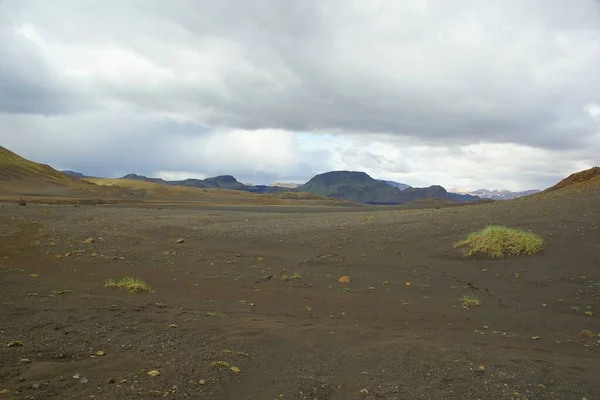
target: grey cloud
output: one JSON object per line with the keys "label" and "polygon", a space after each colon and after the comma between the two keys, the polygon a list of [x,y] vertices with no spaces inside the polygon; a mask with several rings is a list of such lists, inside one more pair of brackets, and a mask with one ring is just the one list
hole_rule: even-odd
{"label": "grey cloud", "polygon": [[[175,77],[145,85],[110,81],[102,77],[92,78],[87,96],[122,102],[138,110],[180,112],[205,124],[249,129],[278,128],[296,131],[327,130],[358,134],[382,132],[414,137],[428,143],[461,144],[477,141],[509,141],[550,148],[579,146],[599,127],[582,110],[587,103],[599,100],[596,88],[600,86],[596,63],[600,56],[600,16],[597,2],[582,0],[576,8],[563,1],[507,1],[493,9],[479,2],[463,1],[450,5],[443,1],[428,1],[424,10],[394,4],[387,9],[369,2],[307,1],[283,5],[278,1],[177,1],[171,4],[160,1],[101,2],[91,7],[85,2],[63,0],[50,9],[41,1],[21,2],[9,1],[3,7],[14,12],[17,21],[30,21],[56,40],[66,43],[91,44],[111,43],[129,49],[150,62],[173,73]],[[58,92],[24,82],[16,78],[21,93],[10,98],[32,99],[4,109],[15,113],[21,103],[31,112],[45,110]],[[211,76],[202,82],[177,77],[186,66],[181,54],[198,55],[197,71]],[[224,58],[222,67],[207,67],[205,57]],[[21,72],[30,79],[36,72],[32,66]],[[2,71],[5,80],[12,75]]]}

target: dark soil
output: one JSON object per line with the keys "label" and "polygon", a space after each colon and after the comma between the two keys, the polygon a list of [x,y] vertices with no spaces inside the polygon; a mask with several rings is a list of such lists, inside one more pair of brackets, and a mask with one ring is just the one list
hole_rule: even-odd
{"label": "dark soil", "polygon": [[[330,212],[326,209],[271,207],[137,207],[4,204],[0,209],[0,388],[7,399],[360,399],[594,399],[600,392],[599,358],[600,354],[600,210],[597,190],[578,194],[564,193],[501,203],[427,210],[352,209]],[[452,243],[490,223],[532,230],[546,238],[546,249],[539,255],[496,260],[463,258]],[[104,286],[106,280],[127,276],[144,279],[156,292],[135,294]],[[462,307],[463,294],[480,297],[481,306]],[[217,360],[239,368],[240,372],[212,366]],[[345,274],[353,279],[348,285],[337,282]],[[22,341],[22,346],[6,346],[12,341]],[[148,376],[150,370],[160,371],[160,376]],[[95,243],[82,244],[90,236]]]}

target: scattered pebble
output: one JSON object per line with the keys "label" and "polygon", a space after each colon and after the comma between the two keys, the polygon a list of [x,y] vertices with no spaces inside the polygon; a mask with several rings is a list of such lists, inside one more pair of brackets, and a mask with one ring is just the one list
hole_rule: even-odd
{"label": "scattered pebble", "polygon": [[88,379],[84,377],[82,378],[81,378],[79,382],[81,383],[79,384],[86,384],[88,383]]}
{"label": "scattered pebble", "polygon": [[233,366],[235,367],[231,367],[230,370],[235,373],[240,373],[241,371],[241,369],[237,367]]}
{"label": "scattered pebble", "polygon": [[147,375],[148,375],[152,377],[156,377],[160,375],[160,372],[156,370],[152,370],[147,373]]}
{"label": "scattered pebble", "polygon": [[199,382],[200,385],[205,385],[206,383],[207,382],[203,379],[202,378]]}
{"label": "scattered pebble", "polygon": [[185,242],[186,241],[182,238],[178,239],[176,241],[177,244],[181,244]]}
{"label": "scattered pebble", "polygon": [[593,312],[591,311],[586,311],[583,313],[587,316],[593,316]]}
{"label": "scattered pebble", "polygon": [[369,395],[369,390],[366,388],[364,388],[359,391],[359,392],[361,396],[366,397]]}
{"label": "scattered pebble", "polygon": [[112,384],[116,383],[116,380],[114,378],[110,378],[110,380],[109,378],[107,382],[108,384]]}
{"label": "scattered pebble", "polygon": [[541,336],[533,336],[532,339],[535,340],[540,340],[541,338]]}
{"label": "scattered pebble", "polygon": [[96,352],[95,355],[98,356],[104,356],[105,354],[105,352],[100,350]]}
{"label": "scattered pebble", "polygon": [[16,341],[12,341],[7,344],[7,347],[22,347],[24,345],[23,341],[17,340]]}
{"label": "scattered pebble", "polygon": [[20,362],[23,363],[31,363],[31,360],[29,359],[23,358],[25,359],[20,359]]}
{"label": "scattered pebble", "polygon": [[72,376],[74,377],[72,378],[76,379],[80,379],[82,377],[78,374],[76,374]]}
{"label": "scattered pebble", "polygon": [[4,390],[0,390],[0,395],[5,395],[9,393],[10,392],[6,389],[2,389]]}
{"label": "scattered pebble", "polygon": [[350,277],[346,275],[347,276],[343,276],[337,280],[341,283],[350,283],[352,281]]}
{"label": "scattered pebble", "polygon": [[83,244],[91,244],[95,242],[95,240],[91,237],[88,238],[81,243]]}
{"label": "scattered pebble", "polygon": [[35,278],[39,277],[39,274],[37,274],[33,273],[29,275],[30,277]]}
{"label": "scattered pebble", "polygon": [[593,338],[594,335],[593,332],[592,332],[588,330],[582,330],[579,334],[579,336],[587,338]]}
{"label": "scattered pebble", "polygon": [[478,372],[484,372],[485,370],[485,366],[481,365],[479,365],[478,368]]}
{"label": "scattered pebble", "polygon": [[408,287],[412,286],[411,285],[411,282],[407,282],[409,281],[405,282],[405,286]]}

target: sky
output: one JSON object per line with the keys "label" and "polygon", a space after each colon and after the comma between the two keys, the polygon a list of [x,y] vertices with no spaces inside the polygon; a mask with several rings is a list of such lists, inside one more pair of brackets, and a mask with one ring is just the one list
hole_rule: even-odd
{"label": "sky", "polygon": [[569,174],[600,164],[600,0],[509,0],[484,2],[477,0],[301,0],[199,0],[0,0],[0,145],[33,160],[95,176],[117,177],[130,173],[173,179],[231,174],[244,183],[305,182],[314,175],[332,170],[364,171],[375,178],[393,180],[419,187],[437,184],[447,188],[524,190],[549,187]]}

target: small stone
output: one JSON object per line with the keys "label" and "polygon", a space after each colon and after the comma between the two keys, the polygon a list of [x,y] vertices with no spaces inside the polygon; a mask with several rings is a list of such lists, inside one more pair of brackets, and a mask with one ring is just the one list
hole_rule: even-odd
{"label": "small stone", "polygon": [[540,340],[541,338],[541,336],[533,336],[532,339],[535,340]]}
{"label": "small stone", "polygon": [[479,365],[478,368],[478,372],[484,372],[485,370],[485,366],[481,365]]}
{"label": "small stone", "polygon": [[147,373],[147,375],[148,375],[152,377],[156,377],[160,375],[160,372],[156,370],[152,370]]}
{"label": "small stone", "polygon": [[178,239],[176,241],[177,244],[181,244],[185,242],[186,241],[182,238]]}
{"label": "small stone", "polygon": [[76,374],[72,376],[74,379],[79,379],[82,377],[78,374]]}
{"label": "small stone", "polygon": [[91,237],[88,238],[81,243],[83,244],[91,244],[95,242],[95,240]]}
{"label": "small stone", "polygon": [[405,286],[408,287],[412,286],[411,285],[411,282],[407,282],[409,281],[405,282]]}
{"label": "small stone", "polygon": [[98,356],[104,356],[105,354],[105,352],[100,350],[96,352],[95,355]]}
{"label": "small stone", "polygon": [[364,388],[359,391],[359,392],[361,396],[366,397],[369,395],[369,390],[365,388]]}
{"label": "small stone", "polygon": [[235,367],[231,367],[230,370],[235,373],[240,373],[241,371],[241,369],[237,367],[233,366]]}
{"label": "small stone", "polygon": [[541,389],[545,389],[546,388],[545,385],[541,384],[538,384],[537,387]]}
{"label": "small stone", "polygon": [[352,281],[350,277],[346,275],[347,276],[343,276],[337,280],[341,283],[350,283]]}
{"label": "small stone", "polygon": [[586,311],[583,313],[587,316],[593,316],[593,312],[588,310],[589,311]]}
{"label": "small stone", "polygon": [[0,391],[0,395],[5,395],[9,393],[9,390],[5,389],[1,390]]}
{"label": "small stone", "polygon": [[593,338],[594,335],[593,332],[592,332],[588,330],[582,330],[579,334],[579,336],[587,338]]}
{"label": "small stone", "polygon": [[202,378],[199,382],[200,385],[205,385],[206,383],[207,382],[203,379]]}
{"label": "small stone", "polygon": [[81,378],[79,382],[82,384],[86,384],[88,383],[88,379],[84,377],[82,378]]}
{"label": "small stone", "polygon": [[20,359],[20,362],[23,363],[31,363],[31,360],[29,359],[27,359],[23,358],[25,359]]}
{"label": "small stone", "polygon": [[35,383],[30,386],[34,389],[37,389],[41,386],[37,383]]}
{"label": "small stone", "polygon": [[33,273],[33,274],[28,275],[33,278],[35,278],[39,277],[39,274],[37,274]]}
{"label": "small stone", "polygon": [[108,384],[112,384],[116,383],[116,380],[114,378],[110,378],[110,380],[109,378],[107,382]]}
{"label": "small stone", "polygon": [[176,328],[179,326],[176,324],[171,324],[170,323],[169,328]]}

